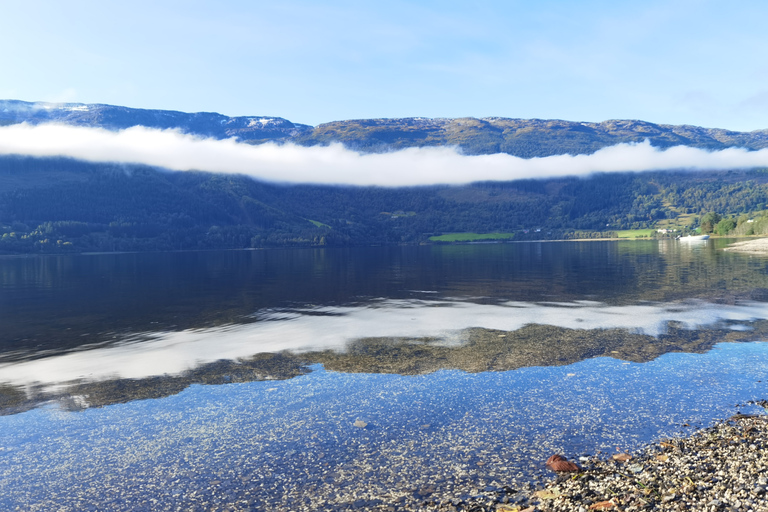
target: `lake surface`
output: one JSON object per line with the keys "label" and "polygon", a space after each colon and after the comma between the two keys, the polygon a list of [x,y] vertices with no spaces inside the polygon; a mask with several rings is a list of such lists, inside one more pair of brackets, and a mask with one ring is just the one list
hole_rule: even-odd
{"label": "lake surface", "polygon": [[557,242],[366,248],[11,257],[0,259],[0,508],[11,510],[324,510],[394,506],[408,508],[426,502],[524,489],[547,476],[543,461],[554,452],[568,457],[625,450],[742,412],[761,412],[753,401],[768,399],[768,259],[720,251],[726,240],[689,244],[673,241]]}

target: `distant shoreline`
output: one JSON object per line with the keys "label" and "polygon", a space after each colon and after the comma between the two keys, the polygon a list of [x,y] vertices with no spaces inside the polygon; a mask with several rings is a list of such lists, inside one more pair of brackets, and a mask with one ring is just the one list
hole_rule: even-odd
{"label": "distant shoreline", "polygon": [[[435,246],[470,245],[517,244],[571,242],[615,242],[660,241],[665,240],[674,241],[679,239],[673,238],[654,238],[648,237],[626,238],[613,238],[568,238],[528,240],[516,240],[512,239],[465,241],[385,244],[338,246],[334,245],[324,246],[313,245],[299,246],[277,246],[230,248],[205,248],[165,250],[106,251],[89,251],[79,252],[75,251],[61,252],[36,252],[0,253],[0,258],[6,258],[73,255],[86,256],[118,255],[156,253],[184,253],[230,251],[255,251],[295,249],[340,249],[372,247]],[[753,238],[748,237],[748,240],[731,244],[722,250],[727,251],[768,256],[768,237]],[[722,237],[714,236],[709,240],[721,238],[737,238],[735,237]]]}
{"label": "distant shoreline", "polygon": [[754,255],[761,255],[768,256],[768,238],[760,238],[756,239],[739,242],[734,243],[723,249],[724,251],[735,252]]}

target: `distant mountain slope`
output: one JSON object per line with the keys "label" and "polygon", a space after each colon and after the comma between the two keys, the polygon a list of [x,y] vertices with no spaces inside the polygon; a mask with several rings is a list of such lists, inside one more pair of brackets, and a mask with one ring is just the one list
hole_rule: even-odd
{"label": "distant mountain slope", "polygon": [[598,123],[577,122],[558,120],[492,118],[427,119],[421,118],[354,120],[322,124],[311,130],[297,135],[295,142],[306,145],[323,144],[338,141],[352,148],[364,151],[381,151],[419,146],[457,145],[467,154],[506,153],[525,158],[567,154],[590,154],[602,148],[620,143],[650,141],[653,146],[662,147],[682,145],[711,149],[723,149],[729,147],[743,147],[754,150],[768,147],[768,129],[748,133],[688,126],[661,125],[642,121],[622,120],[611,120]]}
{"label": "distant mountain slope", "polygon": [[612,120],[595,123],[555,120],[515,119],[497,117],[444,119],[415,118],[351,120],[325,123],[316,127],[295,123],[279,117],[251,116],[230,117],[215,113],[186,113],[174,111],[137,109],[111,105],[70,103],[61,104],[0,100],[0,125],[26,122],[34,124],[51,121],[80,126],[93,126],[114,130],[140,125],[155,128],[176,128],[186,133],[219,139],[233,137],[245,142],[258,143],[269,141],[288,142],[310,146],[340,142],[350,148],[365,152],[381,152],[411,147],[452,145],[460,147],[466,154],[506,153],[525,158],[567,154],[590,154],[602,148],[620,143],[650,141],[656,148],[683,145],[715,150],[731,147],[742,147],[753,150],[768,147],[768,129],[749,132],[739,132],[685,125],[677,126],[630,120]]}
{"label": "distant mountain slope", "polygon": [[187,113],[175,111],[138,109],[111,105],[70,103],[58,104],[39,102],[26,102],[15,100],[0,100],[0,125],[24,122],[35,124],[47,122],[57,122],[77,126],[99,127],[114,130],[127,128],[138,125],[161,129],[175,128],[185,133],[220,139],[235,137],[244,141],[284,140],[293,138],[304,132],[311,130],[311,126],[292,123],[284,118],[265,116],[252,116],[230,117],[215,113]]}

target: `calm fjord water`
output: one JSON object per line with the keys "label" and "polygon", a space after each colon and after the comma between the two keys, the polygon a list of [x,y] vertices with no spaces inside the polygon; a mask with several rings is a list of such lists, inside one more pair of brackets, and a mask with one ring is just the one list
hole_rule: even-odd
{"label": "calm fjord water", "polygon": [[543,460],[556,451],[571,457],[600,450],[628,449],[679,430],[683,424],[698,425],[750,408],[745,402],[768,398],[765,375],[768,370],[768,260],[719,251],[725,240],[691,245],[672,241],[571,242],[367,248],[15,257],[0,260],[0,506],[28,510],[82,510],[84,505],[117,510],[225,509],[284,510],[343,508],[352,503],[397,503],[404,496],[446,496],[531,481],[543,475]]}

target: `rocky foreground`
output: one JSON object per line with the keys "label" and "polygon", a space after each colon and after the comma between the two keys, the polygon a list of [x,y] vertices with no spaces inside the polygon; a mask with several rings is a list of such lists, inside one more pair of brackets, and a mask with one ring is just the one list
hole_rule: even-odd
{"label": "rocky foreground", "polygon": [[508,494],[498,498],[495,503],[485,502],[446,503],[441,508],[448,510],[527,512],[567,511],[584,512],[595,510],[638,511],[646,510],[665,511],[716,511],[767,512],[768,506],[768,416],[752,416],[738,415],[727,421],[696,433],[688,438],[673,439],[656,443],[635,454],[618,453],[607,459],[581,457],[579,471],[561,474],[545,488],[526,495]]}

